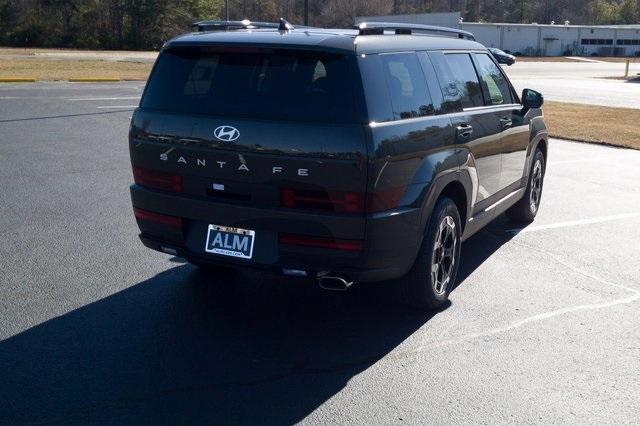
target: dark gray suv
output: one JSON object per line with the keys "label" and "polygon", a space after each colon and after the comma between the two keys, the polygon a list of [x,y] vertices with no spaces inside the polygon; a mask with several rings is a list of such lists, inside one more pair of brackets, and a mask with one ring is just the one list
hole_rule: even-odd
{"label": "dark gray suv", "polygon": [[135,184],[131,186],[131,196],[143,243],[153,249],[183,257],[201,267],[260,268],[315,281],[325,289],[344,290],[357,283],[396,279],[408,303],[433,309],[445,301],[456,279],[461,243],[504,211],[516,222],[532,222],[539,208],[547,153],[548,134],[541,111],[542,95],[526,88],[520,98],[491,54],[468,33],[451,29],[407,24],[369,23],[353,29],[294,28],[285,21],[275,24],[242,22],[199,22],[198,31],[169,40],[160,53],[132,121],[129,138]]}

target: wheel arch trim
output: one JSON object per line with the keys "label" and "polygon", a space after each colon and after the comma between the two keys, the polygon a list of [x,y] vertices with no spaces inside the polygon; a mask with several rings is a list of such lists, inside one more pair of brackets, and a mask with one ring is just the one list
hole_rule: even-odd
{"label": "wheel arch trim", "polygon": [[429,183],[427,193],[421,210],[420,223],[420,228],[423,235],[434,208],[438,200],[445,191],[448,186],[452,184],[460,185],[463,189],[465,200],[465,211],[460,213],[463,230],[471,210],[471,206],[470,202],[471,198],[473,183],[471,176],[468,172],[464,172],[459,170],[451,170],[438,175]]}

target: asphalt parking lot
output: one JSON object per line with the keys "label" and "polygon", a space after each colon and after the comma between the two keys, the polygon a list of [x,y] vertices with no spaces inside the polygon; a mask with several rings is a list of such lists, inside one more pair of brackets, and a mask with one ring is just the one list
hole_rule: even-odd
{"label": "asphalt parking lot", "polygon": [[[623,76],[625,71],[625,64],[621,62],[616,63],[604,62],[530,62],[520,61],[511,66],[503,67],[514,85],[519,92],[525,88],[531,88],[542,92],[547,100],[616,107],[640,108],[640,82],[615,79]],[[635,76],[640,73],[640,62],[635,60],[630,64],[629,76]]]}
{"label": "asphalt parking lot", "polygon": [[464,244],[459,282],[446,309],[430,314],[415,312],[389,302],[385,286],[360,287],[349,293],[328,293],[300,283],[246,273],[209,276],[175,258],[147,250],[139,243],[128,191],[131,176],[126,137],[130,116],[143,87],[140,83],[94,84],[41,83],[0,86],[0,223],[3,235],[0,245],[0,424],[23,423],[289,423],[376,424],[399,423],[545,423],[636,424],[640,415],[640,243],[640,151],[552,140],[540,215],[530,227],[516,230],[503,216]]}

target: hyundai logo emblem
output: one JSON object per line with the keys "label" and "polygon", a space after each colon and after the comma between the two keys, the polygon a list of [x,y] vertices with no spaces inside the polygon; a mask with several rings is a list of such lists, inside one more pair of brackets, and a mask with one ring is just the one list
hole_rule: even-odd
{"label": "hyundai logo emblem", "polygon": [[231,142],[237,140],[240,136],[240,132],[234,127],[226,125],[217,127],[214,131],[214,136],[219,140],[226,142]]}

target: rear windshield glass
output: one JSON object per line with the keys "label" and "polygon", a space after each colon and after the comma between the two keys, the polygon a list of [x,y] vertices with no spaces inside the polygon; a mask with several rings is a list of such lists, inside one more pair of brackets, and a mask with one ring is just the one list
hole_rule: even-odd
{"label": "rear windshield glass", "polygon": [[163,52],[157,62],[141,103],[142,108],[173,112],[280,120],[335,122],[363,122],[364,116],[360,110],[362,102],[358,102],[359,84],[354,58],[326,53],[294,51],[221,51],[197,49],[176,49]]}

